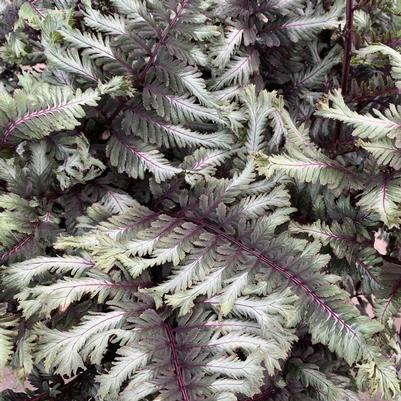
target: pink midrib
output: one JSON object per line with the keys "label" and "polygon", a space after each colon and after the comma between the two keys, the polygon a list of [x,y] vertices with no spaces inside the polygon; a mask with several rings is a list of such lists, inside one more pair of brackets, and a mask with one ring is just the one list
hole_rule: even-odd
{"label": "pink midrib", "polygon": [[0,261],[3,261],[7,259],[8,257],[17,252],[26,244],[31,241],[34,237],[33,233],[26,235],[21,241],[8,250],[7,250],[1,254],[0,255]]}
{"label": "pink midrib", "polygon": [[254,54],[255,53],[250,53],[252,54],[247,55],[234,69],[226,71],[229,73],[225,76],[225,74],[221,77],[220,78],[219,84],[221,83],[223,78],[226,82],[231,77],[237,73],[243,66],[244,65],[250,61]]}
{"label": "pink midrib", "polygon": [[292,168],[311,168],[315,167],[322,168],[327,168],[338,171],[342,172],[344,175],[352,177],[358,177],[352,172],[347,170],[347,169],[340,165],[333,164],[329,162],[306,162],[302,163],[277,163],[274,165]]}
{"label": "pink midrib", "polygon": [[180,136],[183,136],[192,138],[191,136],[186,133],[186,132],[179,129],[179,127],[173,125],[163,121],[161,121],[157,119],[152,119],[152,117],[148,115],[144,112],[143,111],[136,108],[132,108],[131,111],[135,114],[139,115],[142,118],[148,123],[154,125],[168,133],[169,130],[175,133]]}
{"label": "pink midrib", "polygon": [[143,161],[144,160],[151,165],[155,166],[157,168],[162,168],[166,169],[170,167],[169,166],[160,164],[147,157],[145,153],[141,151],[132,145],[126,142],[121,136],[115,132],[113,132],[113,136],[115,139],[126,147],[130,153],[135,154],[139,159]]}
{"label": "pink midrib", "polygon": [[234,244],[245,252],[257,258],[273,269],[281,274],[296,286],[302,289],[312,301],[320,306],[329,316],[333,318],[354,337],[358,337],[358,335],[352,327],[337,313],[328,305],[323,302],[314,291],[309,288],[306,283],[305,283],[294,274],[288,271],[271,260],[265,255],[258,251],[249,247],[241,242],[215,227],[211,224],[204,222],[200,222],[194,219],[193,222],[197,223]]}
{"label": "pink midrib", "polygon": [[[161,96],[165,97],[170,104],[175,103],[180,105],[184,108],[186,108],[194,111],[195,112],[200,112],[208,115],[208,118],[212,120],[217,118],[219,117],[213,115],[211,111],[206,110],[202,106],[183,101],[177,96],[169,94],[167,94],[161,91],[158,91],[154,86],[150,85],[145,85],[145,89],[146,87],[152,94]],[[149,121],[147,117],[145,116],[143,117]],[[154,123],[153,119],[151,122]],[[210,114],[212,114],[211,118]]]}
{"label": "pink midrib", "polygon": [[74,101],[62,104],[53,106],[49,106],[48,108],[36,111],[26,114],[22,117],[13,122],[6,127],[1,140],[1,143],[5,143],[13,131],[19,126],[32,119],[36,118],[57,112],[63,110],[68,107],[80,103],[79,99]]}
{"label": "pink midrib", "polygon": [[[317,230],[310,228],[304,228],[300,226],[298,226],[301,229],[305,231],[303,232],[309,233],[313,233],[322,235],[326,237],[335,239],[341,241],[347,242],[350,243],[354,243],[356,242],[355,238],[342,235],[339,235],[334,233],[330,233],[322,230],[322,231]],[[297,226],[295,223],[294,226]]]}
{"label": "pink midrib", "polygon": [[401,280],[400,280],[398,281],[397,281],[393,288],[389,298],[386,303],[381,316],[381,323],[383,323],[384,317],[388,308],[390,305],[393,299],[400,289],[401,287]]}
{"label": "pink midrib", "polygon": [[227,152],[225,151],[220,151],[222,152],[212,154],[208,156],[207,156],[203,159],[202,159],[197,162],[192,166],[191,170],[194,171],[203,170],[201,169],[205,167],[203,166],[207,166],[208,161],[221,155],[223,155]]}
{"label": "pink midrib", "polygon": [[162,46],[164,46],[170,32],[172,30],[176,27],[177,24],[189,2],[189,0],[181,0],[176,9],[175,16],[171,19],[166,27],[163,31],[161,36],[159,40],[155,45],[145,66],[139,76],[139,81],[141,81],[145,78],[146,74],[150,68],[156,60],[159,51]]}

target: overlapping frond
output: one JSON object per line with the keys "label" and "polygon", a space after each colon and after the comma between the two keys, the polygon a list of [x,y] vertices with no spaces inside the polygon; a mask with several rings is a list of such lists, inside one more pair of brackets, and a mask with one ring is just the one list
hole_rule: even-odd
{"label": "overlapping frond", "polygon": [[60,31],[66,41],[71,44],[74,48],[83,49],[83,54],[91,59],[96,60],[104,65],[106,69],[110,70],[118,75],[122,75],[126,74],[131,77],[135,72],[133,67],[129,60],[112,50],[109,37],[103,37],[100,33],[96,34],[90,33],[88,32],[82,33],[78,30],[69,28],[62,28]]}
{"label": "overlapping frond", "polygon": [[87,26],[91,28],[96,31],[105,33],[111,35],[123,35],[127,34],[126,23],[127,25],[125,18],[119,15],[105,15],[96,10],[91,7],[91,1],[84,1],[83,4],[85,5],[84,20]]}
{"label": "overlapping frond", "polygon": [[298,360],[292,360],[291,363],[290,373],[289,374],[291,378],[297,379],[301,381],[305,386],[318,394],[325,399],[333,401],[339,400],[342,395],[342,389],[336,386],[336,384],[327,377],[324,373],[320,371],[318,366],[311,364],[303,364]]}
{"label": "overlapping frond", "polygon": [[190,121],[212,121],[226,126],[226,120],[220,110],[211,109],[196,103],[194,97],[182,96],[177,96],[170,93],[163,87],[152,84],[144,88],[143,98],[145,107],[149,108],[150,104],[159,115],[175,123],[184,123]]}
{"label": "overlapping frond", "polygon": [[[100,361],[107,348],[109,338],[114,335],[117,335],[119,330],[126,319],[129,312],[124,310],[119,309],[103,313],[95,312],[87,315],[80,324],[71,330],[66,332],[58,330],[49,329],[43,323],[36,325],[36,333],[42,336],[44,341],[39,348],[37,356],[38,360],[44,360],[44,363],[47,368],[55,368],[56,372],[71,375],[84,366],[85,355],[91,354],[91,360],[95,363]],[[97,339],[101,341],[94,342],[94,337],[101,332],[103,336]]]}
{"label": "overlapping frond", "polygon": [[358,202],[359,206],[365,210],[375,212],[379,214],[380,218],[389,228],[398,227],[401,222],[401,212],[399,203],[401,192],[400,184],[401,178],[397,176],[391,177],[384,174],[379,176],[369,184],[363,192]]}
{"label": "overlapping frond", "polygon": [[6,284],[10,286],[15,286],[22,289],[29,285],[34,279],[38,279],[47,273],[68,273],[74,275],[79,275],[94,266],[94,262],[90,259],[76,256],[66,256],[60,257],[39,257],[22,262],[13,264],[12,266],[7,268],[7,277]]}
{"label": "overlapping frond", "polygon": [[[314,339],[325,343],[350,362],[368,357],[367,334],[379,330],[377,325],[360,316],[356,309],[346,301],[347,295],[331,283],[332,278],[321,276],[321,269],[329,261],[326,256],[318,254],[319,246],[313,242],[305,247],[306,243],[287,238],[293,247],[282,246],[283,238],[268,240],[265,233],[274,233],[275,228],[288,220],[288,213],[274,224],[275,213],[270,212],[271,220],[263,215],[252,224],[239,225],[242,220],[237,217],[240,212],[246,219],[255,218],[255,213],[244,213],[250,206],[262,198],[249,199],[245,202],[241,201],[238,206],[231,205],[233,201],[232,195],[226,199],[233,213],[222,214],[225,194],[232,185],[234,191],[244,185],[245,175],[225,184],[225,192],[220,190],[202,206],[203,213],[217,213],[215,218],[228,222],[231,216],[232,232],[224,232],[214,223],[189,211],[183,216],[154,215],[149,211],[143,217],[149,222],[142,231],[133,232],[123,248],[130,254],[141,258],[146,257],[147,265],[163,265],[170,262],[174,265],[170,277],[164,282],[155,287],[145,290],[157,300],[165,297],[167,304],[180,310],[180,315],[186,315],[193,310],[196,300],[203,296],[207,299],[217,296],[221,297],[221,310],[226,315],[241,296],[255,275],[262,272],[276,281],[286,280],[305,303],[315,307],[306,308],[311,331]],[[276,196],[271,197],[272,203],[268,206],[268,198],[263,200],[267,208],[275,208],[282,205],[289,196],[285,195],[280,202],[274,202]],[[253,231],[247,239],[247,232],[252,226]],[[289,257],[292,261],[290,267],[286,261]],[[203,194],[200,198],[202,203],[206,201]],[[269,249],[267,253],[257,247]],[[245,275],[244,266],[249,271]],[[151,222],[147,216],[153,216]]]}
{"label": "overlapping frond", "polygon": [[167,58],[156,61],[158,62],[155,65],[155,74],[160,82],[164,83],[173,90],[179,93],[188,92],[197,98],[201,104],[210,107],[216,106],[217,103],[213,96],[206,90],[206,84],[200,72],[193,67],[187,66],[180,61]]}
{"label": "overlapping frond", "polygon": [[293,85],[297,90],[308,89],[312,90],[321,87],[328,73],[333,67],[339,63],[339,48],[334,47],[326,56],[317,63],[312,66],[294,74],[293,79]]}
{"label": "overlapping frond", "polygon": [[107,153],[112,165],[118,168],[118,172],[125,172],[130,176],[137,178],[144,178],[145,171],[149,171],[153,173],[158,182],[168,179],[181,172],[179,168],[171,166],[162,154],[154,147],[145,143],[139,139],[130,139],[118,133],[114,133],[108,144]]}
{"label": "overlapping frond", "polygon": [[47,59],[51,65],[61,69],[69,73],[77,75],[84,78],[86,80],[96,83],[98,80],[98,76],[90,59],[86,56],[81,57],[76,49],[65,49],[54,47],[49,47],[46,51],[46,55]]}
{"label": "overlapping frond", "polygon": [[[119,400],[139,400],[148,395],[157,394],[165,400],[178,395],[184,400],[196,399],[200,397],[223,397],[229,394],[238,394],[253,395],[253,389],[260,385],[263,375],[260,363],[263,358],[262,352],[270,350],[271,354],[266,360],[274,360],[277,356],[275,346],[264,338],[265,333],[253,329],[254,322],[251,318],[242,326],[237,319],[217,320],[213,313],[198,309],[192,316],[179,319],[177,325],[173,327],[167,318],[151,309],[149,309],[133,321],[137,329],[132,341],[120,349],[118,356],[110,370],[98,377],[100,384],[100,393],[103,397],[116,396],[125,381],[129,378],[129,385],[120,393]],[[235,355],[234,350],[241,350],[244,356],[241,360]],[[205,316],[210,319],[210,325],[204,325]],[[167,369],[163,367],[170,362],[172,367]]]}
{"label": "overlapping frond", "polygon": [[127,132],[130,132],[145,141],[159,146],[172,147],[199,146],[210,148],[226,148],[230,146],[231,141],[231,137],[223,132],[206,133],[202,134],[177,124],[170,123],[160,118],[154,114],[143,109],[144,108],[136,107],[125,113],[123,125]]}
{"label": "overlapping frond", "polygon": [[234,56],[221,75],[215,78],[215,82],[213,85],[213,89],[220,89],[225,86],[235,84],[243,86],[249,83],[250,76],[258,69],[259,63],[259,58],[257,52],[252,52],[248,54],[239,54]]}
{"label": "overlapping frond", "polygon": [[292,233],[304,233],[313,237],[321,241],[323,245],[331,244],[331,245],[336,256],[342,258],[348,254],[352,254],[358,246],[356,238],[356,228],[352,222],[347,219],[343,225],[334,222],[332,226],[329,226],[323,222],[318,221],[309,225],[300,225],[292,222],[289,228]]}
{"label": "overlapping frond", "polygon": [[378,319],[384,324],[392,325],[392,319],[398,316],[401,305],[401,272],[400,265],[386,262],[381,271],[380,280],[382,285],[382,289],[380,295],[380,300],[375,306],[374,310]]}
{"label": "overlapping frond", "polygon": [[275,22],[269,25],[263,35],[263,39],[268,46],[278,46],[282,40],[287,38],[293,42],[297,42],[303,40],[313,39],[315,35],[323,29],[331,29],[336,28],[339,24],[342,16],[343,6],[340,2],[335,2],[329,11],[325,12],[320,10],[314,14],[298,16],[294,16],[291,18],[285,18],[280,21]]}
{"label": "overlapping frond", "polygon": [[257,97],[254,86],[248,86],[243,93],[242,99],[247,108],[248,118],[249,123],[248,124],[249,129],[247,139],[246,148],[249,153],[253,153],[262,150],[266,144],[265,133],[267,122],[267,118],[272,111],[271,100],[268,93],[266,91],[262,91]]}
{"label": "overlapping frond", "polygon": [[[327,102],[321,103],[321,108],[316,114],[320,116],[333,119],[344,122],[354,128],[353,135],[363,139],[380,140],[387,138],[395,138],[401,133],[401,117],[399,108],[395,105],[390,104],[388,109],[383,113],[378,110],[373,110],[373,113],[360,114],[350,109],[345,103],[340,91],[336,90],[327,97]],[[328,102],[332,102],[331,107]]]}
{"label": "overlapping frond", "polygon": [[227,66],[234,52],[240,45],[242,41],[243,37],[244,29],[242,26],[237,27],[232,25],[229,29],[217,44],[212,52],[213,62],[216,68],[221,69]]}
{"label": "overlapping frond", "polygon": [[368,142],[361,140],[357,142],[358,146],[359,146],[368,151],[380,165],[392,167],[396,170],[401,170],[401,150],[393,140],[386,138],[378,141]]}
{"label": "overlapping frond", "polygon": [[392,68],[391,72],[393,79],[397,81],[401,81],[401,54],[396,50],[389,46],[381,44],[374,44],[365,47],[359,50],[358,54],[362,56],[371,55],[371,54],[380,53],[389,57],[390,59],[390,63]]}
{"label": "overlapping frond", "polygon": [[[394,373],[394,368],[388,365],[387,361],[382,358],[375,363],[367,363],[362,365],[358,373],[356,380],[359,385],[373,394],[375,392],[380,392],[384,398],[390,399],[395,397],[399,392],[399,380]],[[366,380],[370,377],[375,379],[373,380]]]}
{"label": "overlapping frond", "polygon": [[360,187],[359,176],[350,169],[346,167],[336,160],[332,160],[316,149],[309,148],[308,151],[301,152],[295,148],[291,148],[291,151],[287,154],[280,154],[267,157],[263,155],[259,155],[256,159],[258,164],[259,171],[269,177],[277,170],[301,181],[311,183],[319,183],[323,185],[327,185],[329,189],[338,190],[356,188]]}

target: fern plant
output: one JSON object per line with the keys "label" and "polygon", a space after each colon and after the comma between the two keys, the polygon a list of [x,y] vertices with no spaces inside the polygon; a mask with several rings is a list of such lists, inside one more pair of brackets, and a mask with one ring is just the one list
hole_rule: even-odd
{"label": "fern plant", "polygon": [[[7,74],[0,99],[0,226],[1,292],[0,367],[12,368],[18,378],[32,383],[23,394],[8,390],[0,394],[3,400],[151,401],[358,400],[360,392],[380,393],[385,400],[400,397],[398,370],[401,350],[394,322],[401,305],[400,206],[401,161],[399,91],[401,84],[401,56],[396,45],[374,43],[388,28],[400,29],[400,19],[390,3],[371,12],[371,2],[332,2],[220,0],[139,1],[133,0],[90,1],[14,2],[19,17],[5,25],[2,52]],[[388,249],[378,252],[377,237],[385,238]]]}

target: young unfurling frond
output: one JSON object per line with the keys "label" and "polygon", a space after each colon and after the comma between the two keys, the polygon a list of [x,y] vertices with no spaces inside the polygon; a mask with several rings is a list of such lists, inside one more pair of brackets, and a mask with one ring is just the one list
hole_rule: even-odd
{"label": "young unfurling frond", "polygon": [[394,80],[401,81],[401,54],[397,51],[389,46],[376,44],[377,45],[371,45],[363,48],[358,51],[359,56],[364,56],[378,53],[382,53],[384,55],[389,57],[392,69],[391,73]]}

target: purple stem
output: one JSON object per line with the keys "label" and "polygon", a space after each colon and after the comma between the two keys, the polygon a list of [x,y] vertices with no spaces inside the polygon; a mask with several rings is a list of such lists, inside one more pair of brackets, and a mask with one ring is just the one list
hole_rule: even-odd
{"label": "purple stem", "polygon": [[178,356],[177,347],[174,334],[170,323],[165,321],[164,325],[165,331],[167,335],[169,341],[169,345],[171,350],[171,355],[174,366],[176,376],[179,389],[181,393],[182,401],[190,401],[190,400],[186,384],[185,384],[180,363]]}
{"label": "purple stem", "polygon": [[164,46],[167,40],[170,33],[176,26],[182,14],[189,2],[189,0],[181,0],[177,6],[174,17],[170,19],[169,23],[163,31],[159,40],[154,47],[151,53],[148,61],[139,76],[138,79],[139,82],[142,82],[145,77],[148,70],[152,67],[155,62],[159,52],[162,46]]}
{"label": "purple stem", "polygon": [[353,0],[346,0],[346,17],[345,36],[344,59],[343,64],[341,84],[342,95],[345,96],[348,91],[348,80],[350,67],[350,63],[352,54],[352,39],[353,17]]}
{"label": "purple stem", "polygon": [[[155,62],[158,54],[160,50],[165,44],[171,31],[175,28],[179,20],[182,15],[185,8],[188,4],[190,0],[181,0],[177,7],[175,12],[175,16],[171,19],[166,27],[163,31],[159,40],[155,45],[149,57],[148,61],[145,65],[142,71],[138,76],[137,82],[141,84],[145,78],[148,71]],[[109,126],[117,116],[125,107],[127,101],[123,101],[118,107],[111,117],[107,121]]]}
{"label": "purple stem", "polygon": [[[348,92],[348,82],[352,52],[352,39],[353,17],[353,0],[346,0],[346,14],[345,37],[344,56],[342,74],[341,83],[341,87],[342,95],[345,96]],[[335,140],[336,144],[339,141],[341,133],[341,128],[342,124],[338,121],[336,125]]]}

